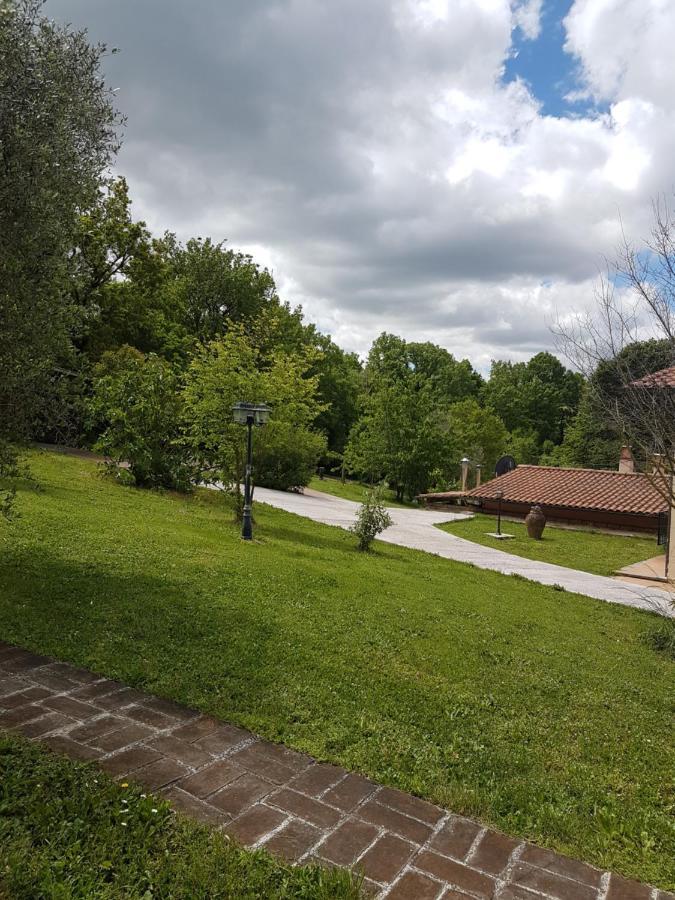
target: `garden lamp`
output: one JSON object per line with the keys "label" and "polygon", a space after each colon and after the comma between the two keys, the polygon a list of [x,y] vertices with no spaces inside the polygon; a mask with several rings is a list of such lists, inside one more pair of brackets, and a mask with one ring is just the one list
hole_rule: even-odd
{"label": "garden lamp", "polygon": [[262,426],[269,421],[270,408],[265,404],[258,404],[239,402],[232,407],[234,423],[247,426],[247,458],[245,474],[244,504],[242,530],[242,539],[247,540],[252,540],[252,491],[251,487],[252,465],[252,433],[253,425]]}
{"label": "garden lamp", "polygon": [[497,500],[498,506],[497,531],[497,535],[501,536],[501,507],[502,501],[504,494],[504,490],[498,490],[494,493]]}

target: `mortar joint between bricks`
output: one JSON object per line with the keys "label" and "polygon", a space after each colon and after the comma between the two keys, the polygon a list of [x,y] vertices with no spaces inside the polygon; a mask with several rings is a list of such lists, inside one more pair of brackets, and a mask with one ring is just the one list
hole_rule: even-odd
{"label": "mortar joint between bricks", "polygon": [[[325,788],[321,793],[317,795],[316,799],[322,800],[325,795],[336,788],[346,780],[350,776],[351,772],[346,772],[339,780],[332,785]],[[309,767],[311,770],[312,766]],[[332,805],[328,803],[327,805]]]}
{"label": "mortar joint between bricks", "polygon": [[507,886],[511,879],[515,866],[525,849],[525,843],[521,842],[515,847],[511,853],[504,869],[500,875],[496,877],[497,890],[500,892]]}
{"label": "mortar joint between bricks", "polygon": [[465,857],[465,863],[469,864],[471,860],[489,829],[486,827],[482,827],[474,839]]}
{"label": "mortar joint between bricks", "polygon": [[292,820],[294,816],[288,815],[281,823],[259,838],[251,847],[254,850],[260,848],[268,841],[287,826]]}
{"label": "mortar joint between bricks", "polygon": [[600,884],[598,890],[598,900],[606,900],[607,894],[608,894],[611,875],[612,874],[608,872],[604,872],[601,877]]}

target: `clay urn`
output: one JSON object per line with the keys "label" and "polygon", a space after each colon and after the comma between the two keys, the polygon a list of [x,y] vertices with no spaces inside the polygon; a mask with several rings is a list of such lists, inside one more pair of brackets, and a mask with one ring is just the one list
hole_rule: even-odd
{"label": "clay urn", "polygon": [[540,506],[534,505],[526,517],[525,522],[529,538],[537,540],[541,539],[546,523],[546,518]]}

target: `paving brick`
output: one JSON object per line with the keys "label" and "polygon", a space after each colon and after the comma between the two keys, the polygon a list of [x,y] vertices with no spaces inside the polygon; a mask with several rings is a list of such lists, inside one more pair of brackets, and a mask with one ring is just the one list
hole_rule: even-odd
{"label": "paving brick", "polygon": [[448,858],[427,850],[418,854],[413,863],[415,867],[443,881],[450,883],[456,888],[482,900],[491,900],[495,891],[495,882],[493,878]]}
{"label": "paving brick", "polygon": [[[448,888],[441,896],[441,900],[473,900],[472,896],[461,891],[456,890],[452,888]],[[522,900],[538,900],[537,895],[529,893],[527,897],[522,898]],[[517,899],[521,900],[521,898]]]}
{"label": "paving brick", "polygon": [[154,732],[149,728],[140,724],[132,723],[118,730],[95,739],[95,745],[106,752],[111,752],[116,751],[142,740],[154,734]]}
{"label": "paving brick", "polygon": [[200,768],[206,765],[212,760],[212,756],[208,753],[191,744],[181,740],[172,735],[163,735],[148,743],[149,746],[170,757],[181,762],[187,766],[195,768]]}
{"label": "paving brick", "polygon": [[651,893],[650,888],[643,884],[625,879],[615,874],[611,874],[609,885],[605,900],[649,900]]}
{"label": "paving brick", "polygon": [[206,803],[173,785],[171,787],[161,790],[161,794],[169,801],[176,810],[204,824],[215,826],[222,826],[230,821],[230,817]]}
{"label": "paving brick", "polygon": [[444,810],[437,806],[413,796],[391,788],[386,787],[379,790],[374,799],[379,803],[392,808],[406,815],[420,820],[434,827],[445,814]]}
{"label": "paving brick", "polygon": [[173,701],[168,699],[151,696],[150,698],[144,701],[143,705],[157,712],[162,713],[179,721],[186,722],[197,718],[199,714],[197,711],[187,708]]}
{"label": "paving brick", "polygon": [[[214,730],[202,737],[197,738],[193,743],[201,750],[217,755],[222,755],[251,737],[249,733],[235,726],[225,725],[218,725]],[[179,729],[173,733],[178,736]]]}
{"label": "paving brick", "polygon": [[3,658],[4,662],[8,665],[12,672],[23,672],[47,665],[53,661],[50,658],[34,654],[28,651],[21,650],[17,648],[14,652],[10,651]]}
{"label": "paving brick", "polygon": [[160,758],[155,762],[138,770],[133,773],[134,780],[138,781],[150,790],[154,791],[171,783],[185,776],[188,771],[186,767],[174,760],[169,758]]}
{"label": "paving brick", "polygon": [[292,820],[264,843],[265,849],[293,863],[310,850],[322,834],[318,829],[306,823],[296,820]]}
{"label": "paving brick", "polygon": [[[495,896],[495,900],[540,900],[547,896],[539,892],[533,892],[519,886],[510,884],[504,884],[497,892]],[[445,893],[441,900],[446,900]],[[454,895],[450,894],[447,897],[452,897],[454,899]],[[461,899],[467,895],[462,894]]]}
{"label": "paving brick", "polygon": [[81,725],[69,732],[69,737],[75,740],[86,742],[96,742],[97,739],[113,731],[121,729],[124,724],[124,720],[118,717],[107,714]]}
{"label": "paving brick", "polygon": [[101,676],[94,673],[89,670],[72,666],[66,663],[61,663],[57,662],[50,665],[50,669],[55,673],[67,677],[80,684],[88,684],[99,680]]}
{"label": "paving brick", "polygon": [[93,683],[84,685],[70,692],[70,696],[80,700],[92,700],[102,697],[124,690],[124,686],[118,682],[106,679]]}
{"label": "paving brick", "polygon": [[269,757],[263,748],[256,744],[252,744],[239,751],[235,751],[230,758],[246,769],[263,777],[277,784],[283,784],[290,780],[295,773],[285,765]]}
{"label": "paving brick", "polygon": [[234,817],[238,815],[251,805],[265,797],[275,788],[272,783],[250,773],[244,774],[209,798],[210,803]]}
{"label": "paving brick", "polygon": [[525,845],[520,857],[521,862],[525,862],[595,887],[599,887],[603,872],[583,862],[531,845]]}
{"label": "paving brick", "polygon": [[290,785],[296,790],[313,797],[318,797],[344,779],[347,773],[342,768],[326,764],[315,764],[294,778]]}
{"label": "paving brick", "polygon": [[294,815],[318,827],[329,828],[337,824],[341,816],[340,812],[315,799],[288,788],[283,789],[267,797],[267,803]]}
{"label": "paving brick", "polygon": [[349,775],[324,794],[321,799],[325,802],[340,809],[344,812],[350,811],[372,794],[376,788],[375,784],[362,776],[350,773]]}
{"label": "paving brick", "polygon": [[256,804],[247,810],[229,824],[225,830],[244,845],[251,846],[284,822],[287,817],[284,813],[263,804]]}
{"label": "paving brick", "polygon": [[20,677],[8,676],[0,678],[0,698],[4,697],[8,695],[26,688],[29,683]]}
{"label": "paving brick", "polygon": [[79,720],[85,720],[101,713],[101,711],[94,706],[88,703],[63,696],[52,697],[42,702],[44,706]]}
{"label": "paving brick", "polygon": [[159,759],[161,755],[155,751],[141,745],[124,750],[102,760],[101,765],[111,776],[118,776],[130,774],[143,767]]}
{"label": "paving brick", "polygon": [[129,688],[124,688],[107,695],[96,698],[96,705],[104,709],[113,711],[117,710],[124,709],[126,715],[126,709],[130,704],[134,704],[143,699],[145,695],[135,689]]}
{"label": "paving brick", "polygon": [[[305,770],[310,766],[315,765],[315,761],[308,755],[291,749],[281,744],[273,743],[268,741],[258,740],[254,745],[262,755],[283,765],[295,773],[299,773]],[[243,730],[239,729],[243,739],[252,737],[250,733]]]}
{"label": "paving brick", "polygon": [[177,728],[172,732],[173,736],[190,743],[210,734],[220,727],[220,723],[216,719],[206,716],[201,716],[185,725]]}
{"label": "paving brick", "polygon": [[558,900],[595,900],[598,891],[592,887],[545,870],[522,863],[516,863],[511,874],[511,881],[515,884],[533,891],[538,891]]}
{"label": "paving brick", "polygon": [[62,729],[70,725],[74,724],[74,720],[59,713],[55,712],[50,712],[45,715],[20,725],[16,729],[26,737],[31,739],[40,737],[50,732]]}
{"label": "paving brick", "polygon": [[327,837],[317,850],[317,854],[321,857],[339,865],[351,865],[366,849],[375,839],[378,834],[378,829],[374,826],[355,819],[348,819]]}
{"label": "paving brick", "polygon": [[656,896],[656,900],[675,900],[675,894],[668,892],[662,891],[658,891]]}
{"label": "paving brick", "polygon": [[44,707],[33,704],[29,704],[12,709],[0,714],[0,729],[4,728],[9,729],[44,715],[46,711]]}
{"label": "paving brick", "polygon": [[358,861],[355,867],[369,878],[378,882],[392,882],[403,867],[407,864],[417,847],[392,834],[384,834]]}
{"label": "paving brick", "polygon": [[460,860],[464,859],[481,830],[481,826],[467,819],[459,817],[452,817],[434,836],[430,843],[430,847],[438,852]]}
{"label": "paving brick", "polygon": [[87,761],[97,759],[101,756],[101,751],[84,744],[71,740],[69,737],[57,734],[48,736],[43,739],[44,743],[52,750],[63,754],[73,759],[81,761]]}
{"label": "paving brick", "polygon": [[77,682],[61,675],[56,674],[46,670],[44,671],[33,671],[30,676],[31,681],[35,682],[49,688],[57,693],[68,691],[77,686]]}
{"label": "paving brick", "polygon": [[160,729],[168,728],[175,723],[171,718],[164,714],[140,704],[134,704],[124,709],[124,715],[129,718],[147,725]]}
{"label": "paving brick", "polygon": [[418,872],[409,871],[404,873],[394,887],[387,895],[387,900],[437,900],[443,890],[442,884]]}
{"label": "paving brick", "polygon": [[30,687],[24,690],[5,697],[0,700],[0,707],[7,709],[11,709],[44,699],[48,697],[52,696],[52,692],[45,687]]}
{"label": "paving brick", "polygon": [[408,840],[421,844],[427,840],[432,830],[428,825],[382,805],[373,800],[367,800],[356,812],[359,818],[381,827]]}
{"label": "paving brick", "polygon": [[180,784],[181,789],[199,798],[203,798],[217,791],[232,782],[243,774],[243,770],[229,760],[220,760],[192,775],[187,776]]}
{"label": "paving brick", "polygon": [[487,830],[470,856],[469,861],[471,866],[494,875],[499,875],[505,868],[514,849],[518,846],[519,842],[501,833]]}

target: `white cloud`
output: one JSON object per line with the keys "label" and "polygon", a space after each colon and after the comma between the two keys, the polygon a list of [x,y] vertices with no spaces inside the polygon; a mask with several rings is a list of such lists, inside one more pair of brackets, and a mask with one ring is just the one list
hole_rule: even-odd
{"label": "white cloud", "polygon": [[168,227],[184,237],[209,234],[250,250],[273,269],[283,296],[304,305],[309,316],[349,348],[364,353],[377,333],[384,329],[439,342],[483,367],[492,356],[524,358],[553,343],[548,328],[551,310],[589,301],[599,262],[619,238],[619,212],[630,235],[646,234],[652,195],[671,188],[675,138],[675,98],[671,89],[671,49],[675,42],[674,0],[575,0],[566,21],[568,47],[582,74],[581,90],[605,101],[608,112],[573,118],[546,116],[525,83],[500,81],[516,27],[533,40],[541,27],[541,3],[503,0],[340,0],[203,0],[198,11],[179,0],[117,0],[47,0],[48,13],[91,28],[92,36],[123,49],[108,65],[129,123],[119,167],[129,178],[137,209],[158,232]]}

